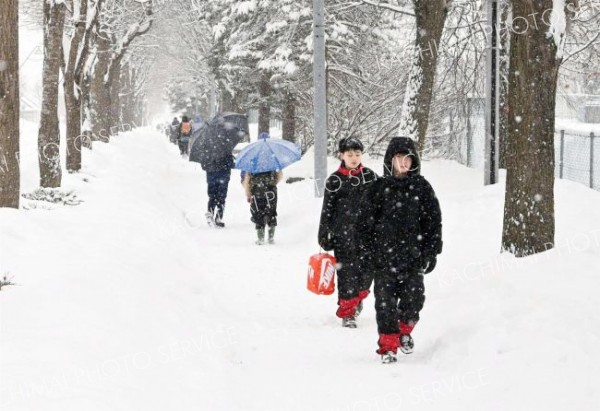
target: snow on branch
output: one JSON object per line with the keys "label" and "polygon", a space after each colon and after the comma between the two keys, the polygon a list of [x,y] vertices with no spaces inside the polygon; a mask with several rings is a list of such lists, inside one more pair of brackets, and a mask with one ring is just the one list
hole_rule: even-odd
{"label": "snow on branch", "polygon": [[135,38],[148,32],[152,25],[153,21],[153,16],[151,2],[146,2],[151,4],[148,6],[145,4],[145,12],[138,22],[132,24],[127,31],[122,40],[119,46],[115,52],[115,59],[120,58],[126,51],[128,47]]}
{"label": "snow on branch", "polygon": [[12,277],[10,278],[8,277],[8,273],[4,273],[3,278],[0,278],[0,289],[1,291],[2,287],[11,285],[15,285],[16,284],[12,282]]}
{"label": "snow on branch", "polygon": [[565,38],[566,26],[565,0],[553,0],[553,6],[550,18],[551,23],[548,32],[548,37],[553,37],[555,44],[557,48],[557,58],[561,58],[563,51]]}
{"label": "snow on branch", "polygon": [[575,9],[579,7],[579,3],[578,0],[553,0],[553,6],[550,18],[550,25],[547,36],[553,38],[557,49],[557,59],[562,59],[566,42],[568,27],[570,19],[573,17]]}
{"label": "snow on branch", "polygon": [[246,15],[250,13],[255,10],[257,5],[255,0],[247,0],[239,3],[233,6],[233,8],[236,14],[241,15]]}
{"label": "snow on branch", "polygon": [[415,14],[400,7],[389,3],[387,2],[368,0],[362,0],[360,1],[364,4],[371,5],[377,7],[386,9],[397,13],[415,17]]}

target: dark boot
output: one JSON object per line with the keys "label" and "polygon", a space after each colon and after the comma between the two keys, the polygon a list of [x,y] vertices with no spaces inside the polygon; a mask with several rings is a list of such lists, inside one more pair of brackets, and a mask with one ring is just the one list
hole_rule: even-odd
{"label": "dark boot", "polygon": [[215,210],[216,211],[215,216],[215,225],[218,227],[223,228],[225,227],[225,223],[223,221],[223,215],[224,211],[223,206],[217,206]]}
{"label": "dark boot", "polygon": [[342,327],[351,328],[357,328],[356,318],[354,316],[350,316],[342,319]]}
{"label": "dark boot", "polygon": [[265,237],[265,228],[263,227],[261,228],[257,228],[257,238],[258,238],[256,242],[257,245],[262,245],[266,242],[264,241]]}
{"label": "dark boot", "polygon": [[416,325],[416,321],[410,321],[406,322],[399,321],[400,337],[400,350],[405,354],[411,354],[414,349],[414,341],[412,337],[411,338],[411,333]]}
{"label": "dark boot", "polygon": [[268,243],[270,244],[274,244],[274,238],[275,230],[276,226],[269,226],[268,233]]}
{"label": "dark boot", "polygon": [[410,334],[405,334],[400,336],[400,349],[402,353],[407,354],[411,354],[414,350],[414,341]]}

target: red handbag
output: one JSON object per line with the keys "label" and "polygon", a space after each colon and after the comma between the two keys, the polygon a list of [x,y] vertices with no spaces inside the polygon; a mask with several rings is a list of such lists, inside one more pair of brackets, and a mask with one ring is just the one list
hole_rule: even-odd
{"label": "red handbag", "polygon": [[309,265],[307,283],[308,290],[319,295],[330,295],[334,293],[335,289],[335,281],[334,281],[336,270],[336,258],[328,253],[321,253],[310,256]]}

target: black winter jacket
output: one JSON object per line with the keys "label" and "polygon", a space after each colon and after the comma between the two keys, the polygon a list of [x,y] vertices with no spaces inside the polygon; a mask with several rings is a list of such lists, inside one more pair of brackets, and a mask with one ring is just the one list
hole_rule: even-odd
{"label": "black winter jacket", "polygon": [[[384,159],[384,176],[369,186],[362,199],[358,217],[358,225],[357,229],[361,245],[375,267],[390,269],[396,271],[417,270],[421,268],[425,260],[436,256],[442,252],[442,227],[440,206],[434,191],[430,184],[420,173],[420,162],[412,140],[397,136],[390,143]],[[406,177],[400,178],[392,176],[392,157],[398,153],[409,153],[413,158],[413,167]]]}
{"label": "black winter jacket", "polygon": [[361,200],[367,188],[377,180],[377,175],[371,169],[361,166],[357,175],[352,175],[342,165],[338,170],[330,175],[326,181],[318,235],[318,243],[326,250],[334,249],[338,252],[343,250],[351,253],[358,248],[358,235],[356,231],[356,226]]}

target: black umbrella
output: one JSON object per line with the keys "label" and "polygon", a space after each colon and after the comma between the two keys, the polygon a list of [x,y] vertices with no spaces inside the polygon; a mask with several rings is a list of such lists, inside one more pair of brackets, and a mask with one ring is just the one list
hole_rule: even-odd
{"label": "black umbrella", "polygon": [[247,116],[245,114],[231,113],[219,113],[205,125],[201,129],[199,137],[194,140],[190,151],[189,160],[200,163],[204,170],[210,172],[218,171],[229,168],[233,168],[234,164],[234,158],[232,153],[235,146],[249,133]]}

